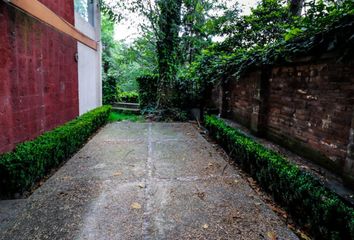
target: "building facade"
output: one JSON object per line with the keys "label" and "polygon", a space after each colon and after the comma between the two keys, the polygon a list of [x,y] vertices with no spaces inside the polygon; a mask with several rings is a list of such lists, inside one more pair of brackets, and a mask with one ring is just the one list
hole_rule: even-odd
{"label": "building facade", "polygon": [[101,36],[101,24],[100,11],[98,3],[98,0],[75,0],[75,27],[90,38],[97,42],[97,51],[78,41],[78,71],[79,93],[79,112],[82,114],[99,106],[102,104],[102,94],[101,53],[101,44],[100,40]]}
{"label": "building facade", "polygon": [[59,1],[47,0],[0,0],[0,127],[0,153],[12,150],[18,143],[32,139],[43,133],[63,124],[88,111],[101,105],[101,73],[100,14],[97,0],[63,0]]}

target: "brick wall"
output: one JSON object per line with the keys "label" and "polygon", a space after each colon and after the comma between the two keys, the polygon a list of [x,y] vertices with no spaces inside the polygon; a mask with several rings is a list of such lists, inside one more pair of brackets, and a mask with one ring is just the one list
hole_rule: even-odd
{"label": "brick wall", "polygon": [[[345,173],[354,176],[353,147],[354,123],[353,119],[354,107],[354,63],[340,64],[331,59],[323,59],[318,62],[301,62],[252,71],[244,76],[238,81],[233,80],[223,90],[224,94],[230,92],[229,98],[223,98],[223,108],[228,108],[224,116],[231,118],[272,140],[287,147],[297,153],[315,161],[324,166],[338,173]],[[216,95],[212,99],[219,99]],[[218,94],[215,90],[212,94]]]}
{"label": "brick wall", "polygon": [[[17,143],[34,138],[44,132],[75,118],[78,114],[78,83],[77,64],[74,57],[77,50],[77,41],[59,32],[4,3],[0,0],[0,110],[0,152],[8,151],[14,148]],[[69,22],[74,24],[74,9],[72,0],[58,1],[42,0],[48,7]]]}
{"label": "brick wall", "polygon": [[229,111],[228,115],[244,125],[248,127],[252,127],[252,120],[254,117],[254,113],[258,111],[259,91],[259,87],[261,75],[261,71],[255,71],[246,75],[242,78],[241,82],[232,81],[225,87],[226,95],[229,94],[227,98],[230,102],[228,107]]}
{"label": "brick wall", "polygon": [[347,157],[345,163],[345,171],[349,173],[351,176],[352,181],[354,182],[354,174],[350,174],[354,172],[354,114],[353,112],[351,127],[349,135],[349,140],[347,152]]}
{"label": "brick wall", "polygon": [[306,145],[318,151],[326,156],[332,161],[343,167],[346,156],[352,115],[354,108],[354,70],[353,66],[343,65],[332,63],[324,63],[320,64],[302,64],[292,67],[277,67],[273,69],[270,81],[269,94],[268,131],[270,134],[281,138],[289,136],[302,145]]}

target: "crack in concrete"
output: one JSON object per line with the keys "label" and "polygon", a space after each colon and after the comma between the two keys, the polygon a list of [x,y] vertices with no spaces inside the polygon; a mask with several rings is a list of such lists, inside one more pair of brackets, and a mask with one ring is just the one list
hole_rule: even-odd
{"label": "crack in concrete", "polygon": [[151,230],[153,226],[151,219],[152,206],[153,202],[151,199],[151,188],[153,173],[152,151],[152,125],[153,124],[149,123],[148,128],[148,151],[146,165],[146,176],[145,180],[144,199],[145,197],[144,209],[142,229],[142,238],[147,240],[152,239],[150,233]]}

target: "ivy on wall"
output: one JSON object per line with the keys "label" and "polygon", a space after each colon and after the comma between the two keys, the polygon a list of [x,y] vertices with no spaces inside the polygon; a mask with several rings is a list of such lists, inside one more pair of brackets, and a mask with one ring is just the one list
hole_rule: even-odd
{"label": "ivy on wall", "polygon": [[223,42],[214,44],[203,50],[201,55],[190,66],[188,72],[188,77],[200,82],[211,82],[211,83],[232,77],[238,79],[246,72],[256,67],[275,64],[279,62],[290,62],[293,58],[305,54],[308,56],[318,56],[322,53],[337,50],[342,51],[341,58],[337,61],[344,61],[353,53],[354,39],[354,4],[352,0],[344,1],[340,6],[330,1],[326,3],[323,1],[311,1],[305,16],[289,16],[288,11],[288,7],[272,0],[264,0],[250,15],[238,18],[236,23],[231,24],[224,20],[218,23],[221,30],[227,37]]}

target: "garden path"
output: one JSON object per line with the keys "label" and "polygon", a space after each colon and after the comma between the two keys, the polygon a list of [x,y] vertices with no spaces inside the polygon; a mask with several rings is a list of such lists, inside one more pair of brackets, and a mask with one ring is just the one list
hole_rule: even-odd
{"label": "garden path", "polygon": [[209,142],[204,139],[193,125],[186,123],[141,123],[121,122],[108,124],[47,181],[26,200],[1,201],[0,206],[2,213],[0,239],[146,239],[297,239],[296,235],[290,230],[240,175]]}

